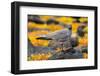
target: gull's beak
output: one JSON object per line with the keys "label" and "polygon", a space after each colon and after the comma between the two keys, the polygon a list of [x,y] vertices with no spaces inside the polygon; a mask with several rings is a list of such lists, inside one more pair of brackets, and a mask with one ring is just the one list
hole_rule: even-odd
{"label": "gull's beak", "polygon": [[44,40],[54,40],[51,38],[43,37],[39,37],[35,39]]}

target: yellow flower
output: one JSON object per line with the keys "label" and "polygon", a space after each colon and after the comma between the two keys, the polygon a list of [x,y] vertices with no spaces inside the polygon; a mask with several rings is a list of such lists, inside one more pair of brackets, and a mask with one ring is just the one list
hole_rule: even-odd
{"label": "yellow flower", "polygon": [[85,26],[84,31],[88,33],[88,27],[86,27]]}
{"label": "yellow flower", "polygon": [[88,58],[88,54],[87,53],[83,53],[83,58],[87,59]]}
{"label": "yellow flower", "polygon": [[41,53],[42,54],[38,53],[40,54],[35,54],[31,55],[32,60],[46,60],[53,55],[49,52],[47,54]]}
{"label": "yellow flower", "polygon": [[73,18],[71,17],[67,17],[63,16],[65,17],[60,17],[56,19],[58,21],[64,23],[64,24],[69,23],[71,24],[73,22]]}
{"label": "yellow flower", "polygon": [[49,42],[48,40],[38,40],[35,38],[38,38],[40,34],[41,35],[44,34],[42,35],[48,34],[48,31],[34,31],[30,33],[28,33],[28,38],[34,46],[48,46]]}
{"label": "yellow flower", "polygon": [[56,51],[57,52],[59,52],[63,50],[61,48],[57,48]]}
{"label": "yellow flower", "polygon": [[75,33],[76,33],[79,26],[79,23],[72,23],[72,32]]}
{"label": "yellow flower", "polygon": [[48,29],[53,32],[54,31],[63,29],[63,27],[59,25],[51,24],[52,25],[48,26]]}
{"label": "yellow flower", "polygon": [[88,18],[84,17],[82,17],[78,20],[81,22],[87,22],[88,20]]}
{"label": "yellow flower", "polygon": [[88,38],[83,37],[82,39],[80,36],[79,41],[79,45],[82,46],[87,46],[88,44]]}
{"label": "yellow flower", "polygon": [[26,60],[31,61],[31,57],[27,57],[29,58]]}
{"label": "yellow flower", "polygon": [[54,16],[40,16],[41,20],[46,21],[49,19],[54,18]]}
{"label": "yellow flower", "polygon": [[36,28],[43,29],[48,29],[48,28],[47,24],[37,24],[33,22],[28,22],[28,29]]}

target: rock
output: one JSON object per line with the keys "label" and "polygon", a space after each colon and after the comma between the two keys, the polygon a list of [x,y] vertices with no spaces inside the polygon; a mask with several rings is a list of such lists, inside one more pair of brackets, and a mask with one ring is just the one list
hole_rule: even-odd
{"label": "rock", "polygon": [[53,55],[51,55],[53,56],[48,59],[50,60],[63,59],[76,59],[83,58],[83,56],[82,52],[78,51],[75,49],[71,49],[68,51],[64,52],[62,51],[57,53]]}

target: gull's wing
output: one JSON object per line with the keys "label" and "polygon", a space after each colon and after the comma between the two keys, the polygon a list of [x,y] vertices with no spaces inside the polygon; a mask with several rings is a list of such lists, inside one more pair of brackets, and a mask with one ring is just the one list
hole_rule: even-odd
{"label": "gull's wing", "polygon": [[38,38],[36,39],[45,39],[48,40],[46,39],[50,40],[54,39],[57,40],[66,38],[70,36],[70,31],[66,29],[64,29],[62,30],[56,31],[48,34],[46,35],[41,36]]}

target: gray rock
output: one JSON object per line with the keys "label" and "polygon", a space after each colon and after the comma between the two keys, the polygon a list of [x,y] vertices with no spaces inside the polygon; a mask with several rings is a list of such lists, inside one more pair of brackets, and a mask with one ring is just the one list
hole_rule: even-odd
{"label": "gray rock", "polygon": [[70,49],[69,51],[63,52],[63,51],[55,54],[51,57],[48,59],[50,60],[63,59],[76,59],[83,58],[82,52],[78,51],[74,49]]}

